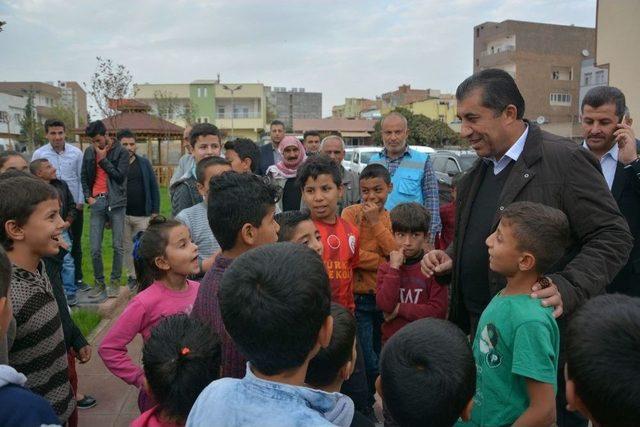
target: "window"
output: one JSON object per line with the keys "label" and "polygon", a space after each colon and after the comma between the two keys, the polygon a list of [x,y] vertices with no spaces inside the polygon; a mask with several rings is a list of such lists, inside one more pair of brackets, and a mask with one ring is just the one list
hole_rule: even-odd
{"label": "window", "polygon": [[476,38],[479,38],[479,33],[480,29],[478,28],[476,28],[475,31]]}
{"label": "window", "polygon": [[445,171],[448,175],[453,176],[459,173],[460,171],[454,159],[450,158],[448,158],[446,162]]}
{"label": "window", "polygon": [[591,85],[592,83],[593,78],[593,74],[590,72],[584,74],[584,85],[587,86]]}
{"label": "window", "polygon": [[552,74],[552,79],[554,80],[558,80],[559,78],[559,71],[553,71]]}
{"label": "window", "polygon": [[445,170],[445,166],[447,159],[446,157],[442,157],[438,156],[439,157],[434,157],[432,158],[432,162],[434,170],[440,172],[444,172]]}
{"label": "window", "polygon": [[218,106],[218,118],[224,118],[225,114],[225,108],[224,106],[220,106],[219,108]]}
{"label": "window", "polygon": [[559,105],[570,106],[571,104],[571,95],[566,93],[551,93],[550,96],[550,104],[553,105]]}
{"label": "window", "polygon": [[197,90],[197,97],[207,97],[208,95],[208,89],[205,87],[198,87]]}
{"label": "window", "polygon": [[604,71],[602,70],[598,71],[596,71],[595,76],[595,83],[598,84],[604,84],[605,82],[604,75]]}

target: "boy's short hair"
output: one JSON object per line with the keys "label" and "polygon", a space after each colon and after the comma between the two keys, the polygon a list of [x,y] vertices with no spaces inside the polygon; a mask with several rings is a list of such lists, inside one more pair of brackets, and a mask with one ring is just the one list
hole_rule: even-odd
{"label": "boy's short hair", "polygon": [[297,182],[303,190],[306,183],[309,178],[317,179],[319,175],[327,174],[331,176],[334,183],[339,187],[342,185],[342,179],[339,167],[331,161],[329,157],[323,154],[319,154],[307,159],[303,165],[297,170]]}
{"label": "boy's short hair", "polygon": [[99,135],[101,136],[105,136],[107,132],[106,126],[104,124],[101,120],[96,120],[98,121],[91,122],[87,125],[85,129],[85,133],[88,137],[92,138]]}
{"label": "boy's short hair", "polygon": [[10,261],[4,249],[0,246],[0,298],[7,297],[10,285],[12,270],[12,266]]}
{"label": "boy's short hair", "polygon": [[219,291],[219,303],[224,326],[240,351],[258,371],[266,375],[275,375],[301,366],[317,343],[318,335],[330,311],[331,294],[328,277],[321,259],[315,251],[297,244],[284,242],[265,245],[244,253],[234,261],[224,274]]}
{"label": "boy's short hair", "polygon": [[310,213],[309,211],[297,210],[287,211],[276,214],[274,218],[280,227],[278,234],[278,242],[287,242],[292,240],[295,230],[300,223],[304,221],[311,220]]}
{"label": "boy's short hair", "polygon": [[536,260],[536,271],[541,274],[549,271],[552,266],[561,259],[570,241],[570,232],[568,219],[564,213],[558,209],[538,203],[522,201],[513,203],[505,208],[500,218],[505,220],[511,225],[519,250],[531,252]]}
{"label": "boy's short hair", "polygon": [[142,358],[145,376],[154,398],[165,415],[184,422],[201,391],[220,376],[221,346],[219,337],[206,325],[183,313],[165,318],[154,327],[149,338],[144,345]]}
{"label": "boy's short hair", "polygon": [[376,163],[373,163],[366,166],[361,173],[359,179],[361,181],[364,179],[370,179],[379,178],[383,180],[387,185],[391,184],[391,177],[389,172],[387,168],[380,164]]}
{"label": "boy's short hair", "polygon": [[212,135],[217,136],[220,140],[220,133],[218,128],[212,124],[208,123],[198,123],[193,126],[189,135],[189,141],[191,146],[194,147],[199,137],[203,136]]}
{"label": "boy's short hair", "polygon": [[356,332],[356,322],[354,317],[349,311],[339,304],[335,303],[331,303],[331,315],[333,318],[333,331],[330,343],[327,348],[321,348],[317,355],[309,363],[305,382],[315,388],[319,388],[328,386],[334,383],[341,370],[347,362],[352,361]]}
{"label": "boy's short hair", "polygon": [[123,129],[118,132],[116,136],[116,140],[120,142],[123,138],[131,138],[135,140],[136,137],[133,131],[129,129]]}
{"label": "boy's short hair", "polygon": [[40,179],[32,176],[18,176],[0,180],[0,226],[0,242],[7,251],[13,250],[13,242],[6,233],[5,225],[7,221],[14,220],[20,226],[25,225],[38,205],[42,202],[53,199],[58,199],[58,195],[57,191],[54,187]]}
{"label": "boy's short hair", "polygon": [[209,225],[222,250],[231,250],[235,245],[238,234],[244,225],[248,223],[256,227],[260,226],[263,219],[279,199],[279,189],[264,179],[253,174],[242,174],[230,171],[218,176],[213,177],[210,183],[207,209]]}
{"label": "boy's short hair", "polygon": [[205,184],[204,182],[206,175],[206,171],[209,167],[214,166],[221,166],[225,165],[230,166],[230,162],[223,158],[214,156],[202,159],[197,163],[196,168],[196,178],[197,182],[203,185]]}
{"label": "boy's short hair", "polygon": [[380,367],[382,398],[394,420],[403,426],[453,426],[475,393],[476,385],[476,367],[470,346],[464,333],[452,323],[441,319],[425,318],[410,323],[393,335],[382,349]]}
{"label": "boy's short hair", "polygon": [[40,158],[33,160],[29,165],[29,170],[31,174],[36,175],[39,171],[40,170],[44,163],[48,163],[50,161],[46,158]]}
{"label": "boy's short hair", "polygon": [[391,210],[390,215],[393,232],[403,232],[407,233],[420,232],[429,233],[431,214],[423,205],[415,202],[411,202],[409,203],[403,203],[398,205]]}
{"label": "boy's short hair", "polygon": [[575,392],[587,408],[594,421],[603,426],[628,427],[638,426],[640,418],[640,374],[638,368],[640,349],[640,299],[618,294],[598,296],[587,301],[570,320],[566,336],[567,377],[575,383]]}
{"label": "boy's short hair", "polygon": [[62,120],[55,118],[50,118],[52,119],[47,119],[44,123],[45,134],[46,133],[48,133],[50,127],[62,127],[64,131],[65,130],[66,130],[65,124]]}
{"label": "boy's short hair", "polygon": [[238,138],[234,140],[227,141],[224,146],[225,150],[232,150],[236,152],[241,161],[247,158],[251,159],[251,172],[255,174],[259,166],[260,156],[260,152],[258,147],[251,139],[245,138]]}

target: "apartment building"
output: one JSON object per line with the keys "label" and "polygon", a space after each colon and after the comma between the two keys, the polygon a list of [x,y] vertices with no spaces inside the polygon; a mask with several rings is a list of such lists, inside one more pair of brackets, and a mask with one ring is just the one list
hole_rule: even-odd
{"label": "apartment building", "polygon": [[297,119],[322,119],[322,93],[318,92],[308,92],[303,88],[294,88],[288,89],[284,87],[270,87],[265,87],[267,100],[276,118],[284,122],[287,128],[293,128],[293,121]]}
{"label": "apartment building", "polygon": [[473,60],[474,72],[490,68],[500,68],[510,73],[514,78],[525,100],[525,118],[539,123],[544,129],[563,136],[577,138],[581,133],[579,126],[579,95],[581,76],[582,61],[595,56],[595,29],[591,28],[507,20],[502,22],[486,22],[474,27],[474,56]]}

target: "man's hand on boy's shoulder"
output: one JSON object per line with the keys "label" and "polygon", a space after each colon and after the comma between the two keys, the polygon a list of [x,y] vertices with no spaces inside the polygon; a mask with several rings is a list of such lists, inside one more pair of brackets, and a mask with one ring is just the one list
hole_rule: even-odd
{"label": "man's hand on boy's shoulder", "polygon": [[553,316],[558,319],[563,313],[563,303],[561,295],[557,286],[551,279],[547,277],[546,283],[542,284],[540,281],[535,283],[532,287],[531,297],[541,299],[541,304],[545,307],[554,307]]}

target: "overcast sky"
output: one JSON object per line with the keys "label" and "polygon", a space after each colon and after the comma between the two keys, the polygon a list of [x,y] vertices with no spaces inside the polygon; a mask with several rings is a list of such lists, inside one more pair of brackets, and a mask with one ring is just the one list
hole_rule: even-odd
{"label": "overcast sky", "polygon": [[260,82],[270,86],[299,87],[323,93],[323,115],[329,115],[333,105],[343,103],[345,97],[373,97],[407,83],[416,88],[432,88],[450,92],[472,71],[473,26],[484,22],[511,19],[591,27],[595,26],[596,0],[438,0],[366,1],[238,0],[230,1],[184,0],[162,1],[140,0],[81,1],[65,0],[0,0],[0,20],[8,21],[0,37],[0,81],[43,81],[70,80],[88,82],[96,64],[95,56],[108,57],[130,69],[136,83],[185,83],[198,79],[215,79],[218,72],[223,82]]}

